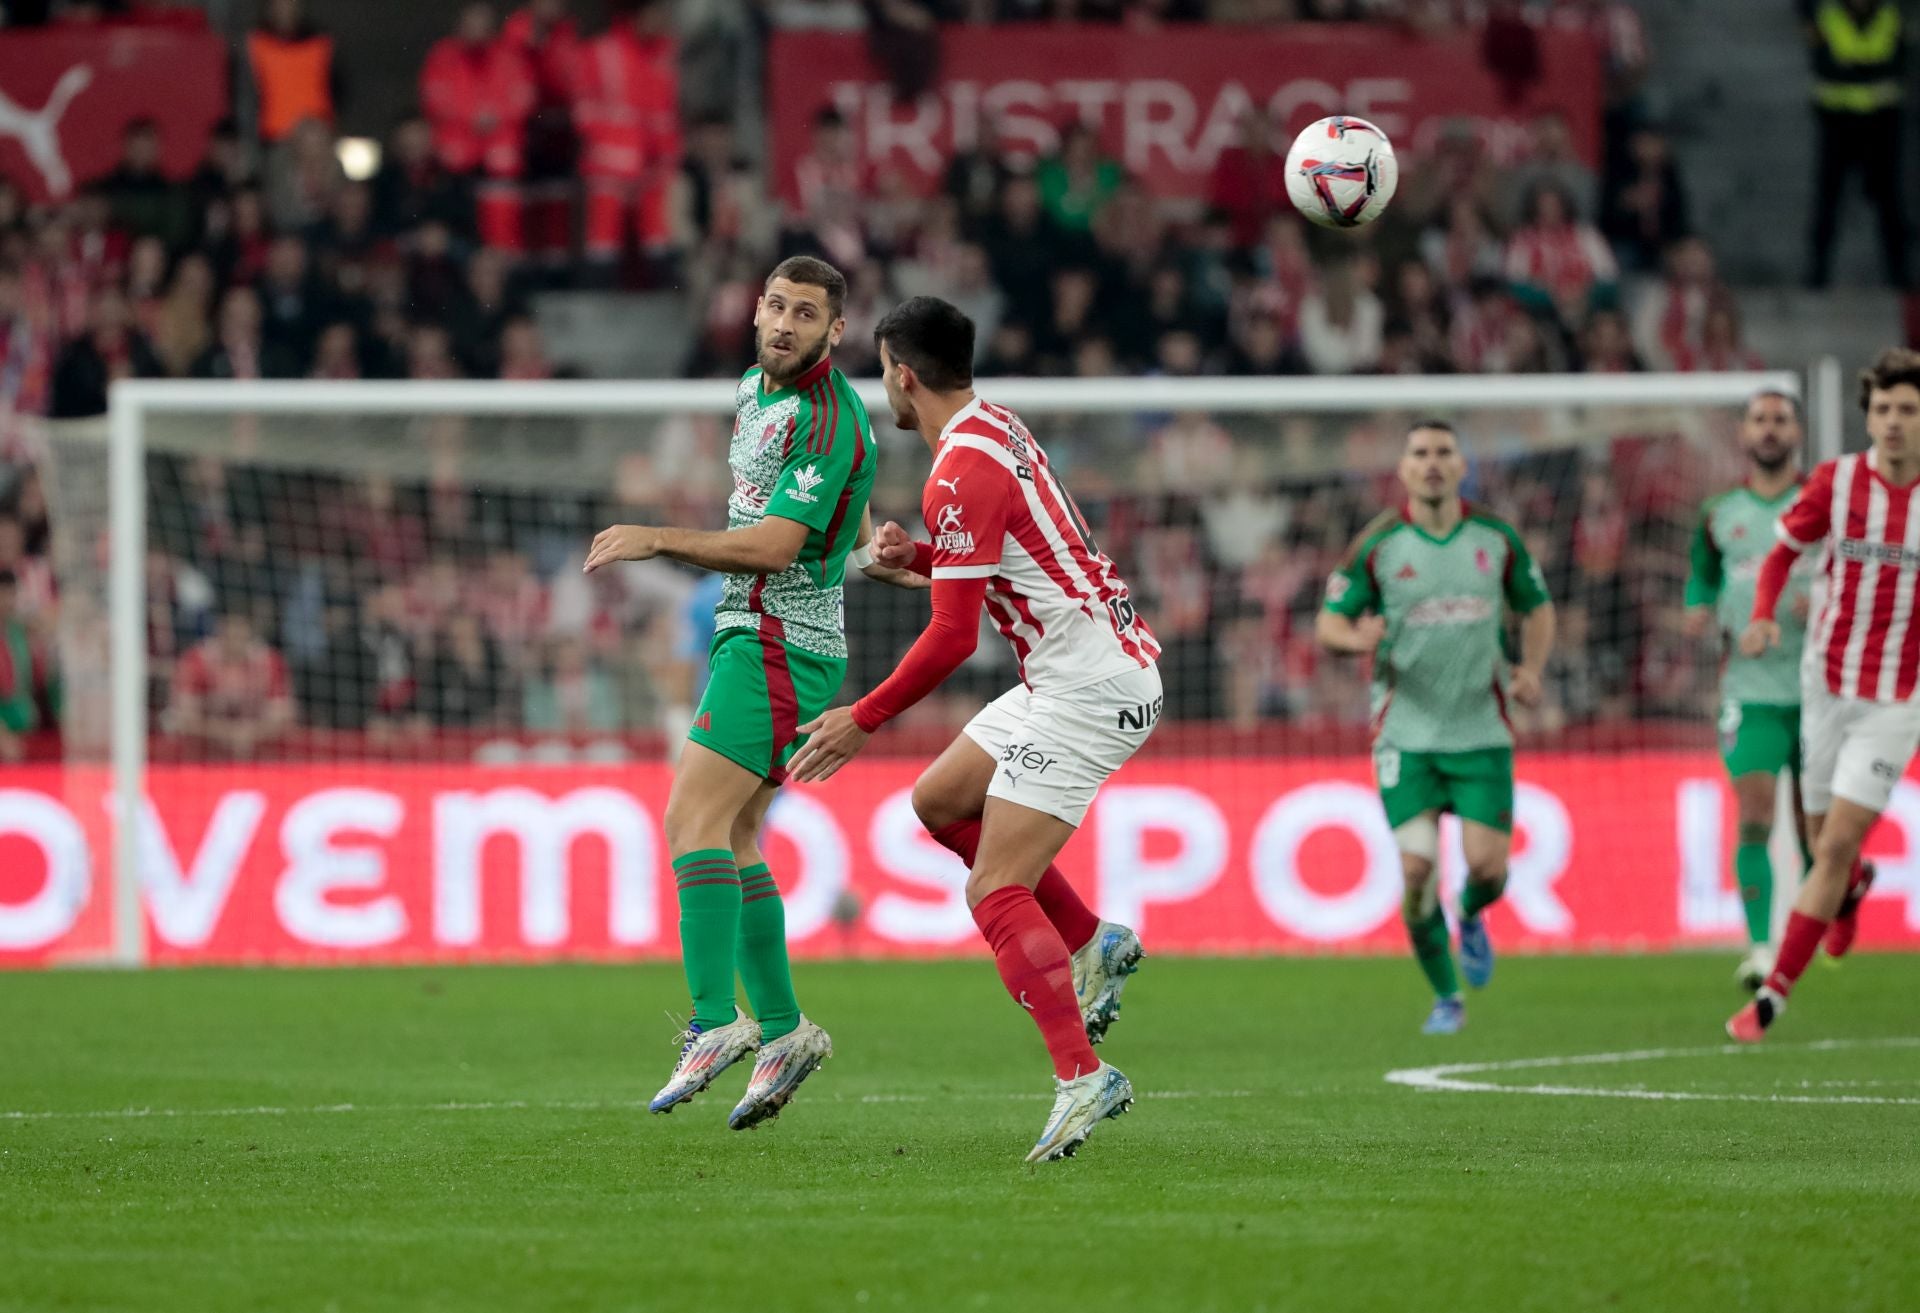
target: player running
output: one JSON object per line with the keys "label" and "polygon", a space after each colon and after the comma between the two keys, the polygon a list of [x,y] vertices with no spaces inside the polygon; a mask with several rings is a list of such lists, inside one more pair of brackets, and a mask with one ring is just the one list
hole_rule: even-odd
{"label": "player running", "polygon": [[1796,832],[1804,844],[1804,825],[1797,788],[1800,774],[1800,663],[1808,606],[1807,572],[1802,570],[1789,580],[1782,643],[1756,658],[1738,652],[1738,639],[1749,620],[1760,564],[1774,544],[1773,525],[1802,485],[1796,459],[1804,435],[1797,400],[1780,392],[1763,392],[1748,400],[1739,437],[1749,467],[1745,483],[1706,501],[1691,548],[1691,568],[1685,591],[1688,633],[1697,638],[1717,627],[1729,649],[1722,676],[1721,752],[1740,812],[1733,870],[1746,917],[1751,949],[1738,967],[1735,978],[1750,992],[1758,989],[1772,965],[1771,928],[1774,885],[1768,842],[1774,826],[1778,774],[1789,770],[1795,782]]}
{"label": "player running", "polygon": [[1872,882],[1872,868],[1859,862],[1861,847],[1920,743],[1920,627],[1913,623],[1920,573],[1920,509],[1912,497],[1920,476],[1920,352],[1892,348],[1861,375],[1860,392],[1872,448],[1819,465],[1777,525],[1779,542],[1766,557],[1758,578],[1751,622],[1740,641],[1744,655],[1757,658],[1782,643],[1777,607],[1797,557],[1824,544],[1819,563],[1823,585],[1803,667],[1803,800],[1815,859],[1788,921],[1774,966],[1753,1001],[1727,1021],[1727,1033],[1740,1042],[1757,1042],[1785,1010],[1787,997],[1824,938],[1830,953],[1850,947],[1858,906]]}
{"label": "player running", "polygon": [[[692,1013],[672,1076],[649,1105],[659,1114],[691,1099],[747,1052],[759,1054],[746,1094],[728,1119],[732,1129],[747,1129],[775,1116],[832,1049],[828,1034],[800,1013],[791,978],[781,894],[757,843],[762,823],[802,736],[799,726],[825,708],[843,680],[847,653],[843,631],[842,584],[848,556],[871,536],[867,507],[878,451],[865,407],[828,355],[844,334],[845,279],[831,264],[796,256],[773,269],[755,309],[757,365],[741,379],[729,459],[736,487],[728,502],[728,528],[720,533],[617,524],[596,536],[584,568],[664,556],[725,574],[707,685],[678,764],[663,824],[678,888],[683,963],[692,997]],[[875,565],[867,573],[907,586],[926,583]],[[736,1008],[736,966],[757,1020]]]}
{"label": "player running", "polygon": [[[1321,645],[1336,653],[1373,654],[1374,762],[1378,786],[1402,859],[1405,888],[1402,912],[1416,958],[1437,998],[1422,1031],[1449,1035],[1462,1029],[1466,1018],[1437,880],[1440,814],[1451,811],[1460,821],[1468,874],[1459,905],[1460,966],[1475,989],[1490,982],[1495,958],[1482,913],[1503,894],[1507,876],[1514,806],[1513,733],[1505,710],[1508,693],[1521,705],[1537,705],[1555,630],[1555,612],[1539,570],[1513,527],[1463,502],[1459,491],[1468,467],[1453,427],[1430,419],[1411,428],[1398,472],[1410,498],[1402,508],[1382,514],[1363,530],[1341,568],[1331,576],[1316,632]],[[1520,616],[1521,656],[1510,672],[1504,648],[1506,611]]]}
{"label": "player running", "polygon": [[[1104,1030],[1107,994],[1117,1009],[1119,979],[1139,960],[1139,943],[1127,929],[1098,922],[1052,865],[1104,783],[1147,739],[1162,709],[1158,645],[1031,434],[1013,412],[976,397],[972,385],[974,325],[959,309],[933,297],[915,297],[892,311],[874,330],[894,422],[923,436],[934,456],[922,503],[932,544],[909,544],[895,525],[877,536],[882,561],[932,574],[933,619],[891,677],[851,707],[836,709],[803,727],[813,736],[791,766],[796,780],[826,779],[855,755],[876,730],[930,693],[974,651],[983,606],[1016,650],[1023,682],[986,707],[917,782],[915,808],[938,840],[968,861],[967,899],[1010,995],[1033,1016],[1054,1063],[1057,1098],[1028,1162],[1070,1157],[1101,1120],[1126,1112],[1134,1096],[1127,1077],[1094,1055],[1089,1030]],[[1084,1017],[1068,945],[1085,943],[1097,1017]]]}

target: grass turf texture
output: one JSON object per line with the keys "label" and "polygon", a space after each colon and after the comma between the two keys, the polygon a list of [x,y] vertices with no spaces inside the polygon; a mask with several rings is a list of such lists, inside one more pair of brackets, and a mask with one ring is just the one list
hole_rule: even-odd
{"label": "grass turf texture", "polygon": [[[1390,1067],[1711,1044],[1738,999],[1720,955],[1642,959],[1508,959],[1462,1037],[1416,1035],[1426,1005],[1414,965],[1401,960],[1148,961],[1102,1054],[1129,1072],[1144,1097],[1129,1116],[1102,1126],[1077,1160],[1030,1170],[1020,1162],[1048,1111],[1049,1071],[1037,1038],[984,963],[801,965],[801,999],[834,1034],[837,1054],[776,1124],[749,1134],[724,1129],[747,1065],[667,1118],[642,1110],[673,1059],[663,1008],[683,992],[674,967],[14,975],[0,981],[0,1112],[355,1107],[354,1111],[0,1119],[0,1309],[277,1309],[1039,1308],[1079,1298],[1131,1309],[1912,1309],[1920,1273],[1920,1106],[1643,1101],[1415,1092],[1382,1081]],[[1841,970],[1815,969],[1766,1051],[1603,1068],[1494,1073],[1477,1079],[1745,1093],[1920,1097],[1920,1049],[1809,1050],[1792,1041],[1920,1035],[1920,959],[1856,954]],[[430,1111],[447,1102],[514,1106]]]}

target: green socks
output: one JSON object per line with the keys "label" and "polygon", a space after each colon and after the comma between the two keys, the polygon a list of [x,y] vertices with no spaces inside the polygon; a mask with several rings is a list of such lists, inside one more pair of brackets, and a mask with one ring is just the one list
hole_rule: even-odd
{"label": "green socks", "polygon": [[734,991],[736,944],[742,933],[742,884],[730,850],[698,850],[673,859],[681,917],[679,924],[684,968],[693,1004],[693,1020],[705,1030],[732,1023],[736,1016]]}
{"label": "green socks", "polygon": [[783,901],[767,865],[763,863],[740,870],[742,902],[739,915],[738,950],[739,969],[753,1010],[760,1023],[763,1042],[781,1038],[797,1028],[800,1014],[793,987],[787,949]]}
{"label": "green socks", "polygon": [[1461,894],[1460,913],[1462,920],[1473,920],[1487,907],[1502,897],[1506,883],[1504,873],[1498,881],[1478,881],[1470,879],[1465,882]]}
{"label": "green socks", "polygon": [[1771,934],[1773,887],[1773,875],[1768,848],[1768,831],[1763,827],[1742,825],[1739,831],[1734,867],[1751,943],[1758,945],[1769,942]]}
{"label": "green socks", "polygon": [[1450,948],[1450,936],[1443,910],[1436,904],[1421,920],[1408,926],[1415,957],[1438,998],[1457,997],[1460,989]]}

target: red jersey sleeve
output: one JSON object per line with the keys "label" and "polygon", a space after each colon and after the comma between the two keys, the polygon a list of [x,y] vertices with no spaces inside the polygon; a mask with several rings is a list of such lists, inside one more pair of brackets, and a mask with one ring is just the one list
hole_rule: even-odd
{"label": "red jersey sleeve", "polygon": [[1013,475],[989,456],[966,448],[954,448],[936,465],[923,493],[923,518],[932,537],[931,578],[936,579],[985,578],[998,575],[1014,497],[1019,495]]}
{"label": "red jersey sleeve", "polygon": [[1831,510],[1836,464],[1830,461],[1818,465],[1795,501],[1780,518],[1776,525],[1776,533],[1780,541],[1796,552],[1805,552],[1825,539],[1831,530]]}

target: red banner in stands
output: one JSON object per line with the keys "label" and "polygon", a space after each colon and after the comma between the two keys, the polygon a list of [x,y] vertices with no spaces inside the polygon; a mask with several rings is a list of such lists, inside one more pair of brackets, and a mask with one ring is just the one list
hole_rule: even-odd
{"label": "red banner in stands", "polygon": [[[663,765],[627,768],[367,767],[155,768],[140,835],[149,957],[154,963],[361,963],[669,957],[677,953],[673,883],[659,823],[671,777]],[[1400,951],[1398,862],[1362,759],[1139,761],[1107,788],[1062,865],[1102,914],[1140,927],[1152,951],[1210,953]],[[1735,808],[1713,757],[1662,753],[1621,756],[1529,756],[1523,760],[1509,896],[1491,915],[1502,946],[1535,951],[1653,949],[1738,940],[1743,920],[1727,876]],[[827,787],[789,790],[771,813],[767,852],[787,898],[788,927],[800,956],[910,956],[979,952],[958,863],[923,834],[910,806],[913,762],[857,762]],[[112,941],[111,832],[103,772],[29,767],[12,771],[0,791],[0,964],[39,965],[101,954]],[[1920,784],[1903,783],[1871,844],[1881,875],[1861,917],[1864,946],[1920,948]],[[1442,875],[1456,885],[1462,865],[1450,834]]]}
{"label": "red banner in stands", "polygon": [[139,118],[152,118],[159,124],[166,172],[183,179],[200,164],[212,128],[228,111],[227,48],[216,34],[160,28],[104,26],[92,28],[61,27],[0,33],[0,175],[22,187],[33,202],[64,198],[86,183],[111,171],[119,161],[123,128]]}
{"label": "red banner in stands", "polygon": [[[1578,152],[1591,166],[1599,163],[1602,72],[1599,47],[1583,33],[1541,32],[1542,76],[1530,90],[1513,94],[1486,68],[1476,34],[1426,39],[1372,27],[1169,28],[1143,34],[1108,28],[1022,25],[1014,28],[963,26],[943,30],[939,85],[912,104],[897,101],[859,34],[790,32],[775,34],[770,53],[769,135],[774,159],[792,163],[809,153],[811,124],[817,112],[831,104],[848,120],[869,164],[902,171],[923,188],[938,178],[954,150],[971,146],[986,121],[997,119],[1011,148],[1044,156],[1056,149],[1060,127],[1076,118],[1099,124],[1107,153],[1160,195],[1203,197],[1218,154],[1239,140],[1241,118],[1250,109],[1280,112],[1293,132],[1326,113],[1353,113],[1379,124],[1404,152],[1425,156],[1452,119],[1472,121],[1497,161],[1516,158],[1526,143],[1531,118],[1551,108],[1567,115]],[[779,181],[791,199],[791,177]]]}

